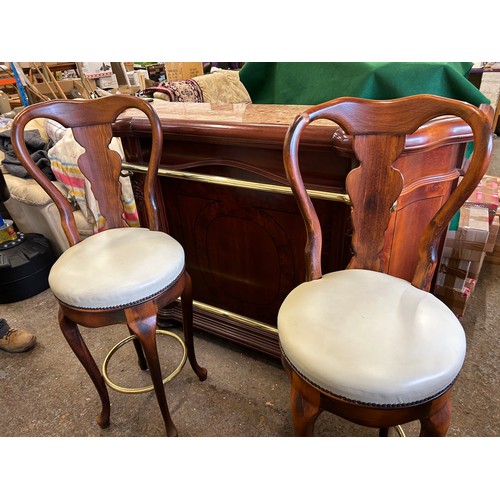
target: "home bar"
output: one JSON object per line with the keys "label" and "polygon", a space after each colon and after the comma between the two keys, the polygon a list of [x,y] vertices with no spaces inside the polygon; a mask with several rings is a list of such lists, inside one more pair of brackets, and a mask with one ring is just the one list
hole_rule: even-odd
{"label": "home bar", "polygon": [[[279,308],[289,291],[304,280],[304,224],[288,185],[283,166],[283,143],[289,124],[308,106],[292,105],[180,103],[155,101],[155,107],[161,119],[163,132],[163,151],[157,186],[158,203],[161,215],[161,228],[182,244],[186,255],[186,267],[193,280],[194,324],[199,329],[274,357],[280,357],[276,321]],[[407,139],[403,155],[396,164],[404,176],[404,191],[393,208],[382,257],[389,274],[410,280],[416,264],[417,242],[432,214],[442,205],[456,185],[464,159],[467,143],[473,139],[469,127],[458,118],[444,118],[427,123]],[[301,163],[305,181],[323,227],[323,271],[328,272],[345,268],[350,258],[350,201],[344,190],[345,177],[357,164],[349,139],[337,125],[321,120],[307,131],[300,145]],[[128,112],[123,114],[113,131],[121,139],[125,154],[123,172],[131,178],[141,221],[146,221],[142,197],[142,185],[151,147],[151,134],[147,121],[138,114]],[[159,322],[181,318],[179,305],[161,312]],[[130,258],[141,258],[131,252]]]}

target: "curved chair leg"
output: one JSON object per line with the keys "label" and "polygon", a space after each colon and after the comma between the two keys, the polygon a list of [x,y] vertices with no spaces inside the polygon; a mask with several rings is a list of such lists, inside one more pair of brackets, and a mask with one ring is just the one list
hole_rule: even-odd
{"label": "curved chair leg", "polygon": [[438,411],[431,414],[427,417],[419,420],[421,424],[420,437],[442,437],[446,436],[451,421],[452,405],[450,390],[446,396],[446,400],[444,404]]}
{"label": "curved chair leg", "polygon": [[[134,346],[136,351],[138,360],[138,364],[141,370],[147,370],[148,368],[147,362],[140,341],[136,338],[134,338],[133,341]],[[134,335],[134,332],[129,328],[130,335]]]}
{"label": "curved chair leg", "polygon": [[60,308],[59,310],[59,322],[61,330],[67,342],[89,375],[97,390],[101,400],[102,408],[101,413],[97,418],[97,423],[101,428],[105,428],[109,426],[110,418],[110,403],[108,391],[103,377],[82,337],[77,324],[65,316]]}
{"label": "curved chair leg", "polygon": [[192,289],[192,284],[191,279],[187,272],[185,274],[185,286],[181,298],[183,323],[184,339],[186,346],[189,361],[193,369],[201,382],[207,379],[207,370],[199,365],[196,359],[194,347],[193,334],[193,312]]}
{"label": "curved chair leg", "polygon": [[314,426],[317,419],[322,412],[321,408],[319,406],[319,393],[315,394],[311,394],[312,398],[306,397],[301,390],[301,382],[296,383],[297,376],[293,373],[291,383],[291,410],[295,436],[306,437],[312,437],[314,434]]}
{"label": "curved chair leg", "polygon": [[139,340],[147,362],[159,406],[164,420],[167,436],[176,437],[178,433],[170,415],[165,393],[157,349],[156,338],[157,313],[156,308],[152,303],[146,303],[126,310],[125,311],[128,326],[130,331],[136,334]]}

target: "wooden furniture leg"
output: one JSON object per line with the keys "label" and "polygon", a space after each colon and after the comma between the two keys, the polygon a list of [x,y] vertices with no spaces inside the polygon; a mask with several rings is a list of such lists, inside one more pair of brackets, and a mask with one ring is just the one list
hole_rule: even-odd
{"label": "wooden furniture leg", "polygon": [[199,365],[196,359],[194,348],[193,333],[193,310],[192,287],[191,277],[186,273],[185,287],[181,296],[182,313],[183,321],[184,340],[186,347],[189,361],[193,369],[200,381],[204,381],[207,377],[207,370]]}
{"label": "wooden furniture leg", "polygon": [[452,409],[451,391],[447,392],[444,405],[435,412],[431,414],[426,418],[420,419],[421,427],[420,436],[433,437],[439,437],[446,436],[448,429],[450,425]]}
{"label": "wooden furniture leg", "polygon": [[[137,354],[138,360],[138,364],[141,370],[147,370],[148,368],[147,362],[140,342],[137,338],[134,338],[133,343]],[[131,335],[135,335],[135,334],[129,327],[129,331]]]}
{"label": "wooden furniture leg", "polygon": [[89,375],[96,388],[101,400],[102,408],[101,413],[97,418],[97,423],[101,428],[105,428],[109,426],[110,418],[110,403],[108,391],[103,377],[81,335],[78,325],[64,315],[61,309],[59,309],[59,324],[62,332],[69,345]]}
{"label": "wooden furniture leg", "polygon": [[291,387],[291,410],[295,436],[306,437],[310,437],[314,436],[314,426],[317,419],[323,410],[320,408],[319,393],[312,393],[310,390],[306,395],[302,389],[300,380],[293,374]]}
{"label": "wooden furniture leg", "polygon": [[177,436],[178,432],[171,418],[169,411],[163,383],[156,343],[156,334],[157,314],[156,307],[150,302],[125,310],[125,314],[129,329],[135,333],[141,344],[149,369],[155,392],[165,425],[167,436]]}

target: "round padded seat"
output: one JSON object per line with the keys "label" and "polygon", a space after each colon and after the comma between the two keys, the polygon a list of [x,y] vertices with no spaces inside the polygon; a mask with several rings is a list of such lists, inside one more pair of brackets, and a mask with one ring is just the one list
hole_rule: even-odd
{"label": "round padded seat", "polygon": [[96,309],[121,307],[140,302],[166,289],[177,279],[184,269],[184,250],[178,242],[165,233],[144,228],[125,227],[108,230],[91,236],[66,250],[53,266],[49,275],[49,284],[55,296],[61,301],[73,307]]}
{"label": "round padded seat", "polygon": [[294,289],[284,301],[278,315],[278,328],[281,347],[287,360],[305,379],[325,392],[364,404],[383,405],[408,405],[440,394],[454,381],[463,364],[466,348],[465,333],[458,319],[446,305],[433,295],[416,288],[404,280],[382,273],[358,269],[351,269],[326,274],[321,279],[303,283]]}

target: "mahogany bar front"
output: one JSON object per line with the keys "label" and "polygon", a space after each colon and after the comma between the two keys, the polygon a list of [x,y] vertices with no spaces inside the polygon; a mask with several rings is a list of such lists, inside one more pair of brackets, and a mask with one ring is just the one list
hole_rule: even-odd
{"label": "mahogany bar front", "polygon": [[[162,122],[164,142],[157,187],[162,230],[169,233],[183,245],[186,255],[186,267],[192,278],[195,304],[194,323],[199,329],[275,357],[279,357],[276,320],[279,307],[289,291],[304,280],[305,228],[285,177],[282,155],[283,142],[288,126],[307,106],[281,105],[174,103],[155,100],[154,104]],[[416,265],[418,240],[431,215],[448,197],[456,185],[462,166],[466,144],[473,139],[469,127],[458,118],[444,118],[429,123],[407,138],[404,154],[396,163],[404,177],[403,193],[394,207],[383,253],[383,260],[389,273],[410,280]],[[330,122],[318,122],[309,127],[301,143],[299,154],[304,178],[324,229],[323,254],[323,271],[327,272],[345,268],[350,258],[349,198],[344,189],[346,174],[357,165],[349,139],[338,126]],[[121,116],[114,133],[121,138],[125,153],[124,169],[131,177],[141,221],[145,221],[142,199],[142,184],[151,146],[151,135],[148,122],[138,114],[128,113]],[[159,322],[181,318],[180,306],[161,311]],[[130,258],[142,258],[130,248]]]}

